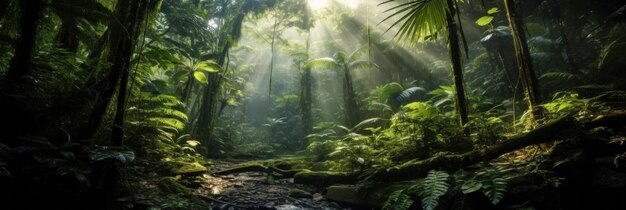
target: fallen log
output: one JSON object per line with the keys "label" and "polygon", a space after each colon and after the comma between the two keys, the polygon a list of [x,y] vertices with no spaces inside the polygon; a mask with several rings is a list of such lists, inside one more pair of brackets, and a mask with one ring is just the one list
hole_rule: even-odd
{"label": "fallen log", "polygon": [[[430,158],[423,160],[416,160],[407,162],[397,167],[390,168],[386,170],[379,170],[374,172],[369,175],[370,179],[378,181],[401,180],[415,179],[425,176],[431,169],[444,170],[449,172],[453,172],[460,169],[483,161],[488,161],[497,158],[504,154],[518,150],[527,146],[550,142],[560,139],[564,136],[577,134],[581,131],[598,127],[616,127],[623,126],[626,121],[626,114],[622,113],[600,117],[585,123],[577,123],[573,116],[569,116],[562,117],[531,131],[527,133],[516,136],[494,146],[461,154],[439,153]],[[362,175],[367,177],[367,174]]]}

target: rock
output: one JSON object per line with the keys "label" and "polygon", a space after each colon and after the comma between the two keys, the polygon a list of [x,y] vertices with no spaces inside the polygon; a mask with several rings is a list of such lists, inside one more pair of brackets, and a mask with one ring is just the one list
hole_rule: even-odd
{"label": "rock", "polygon": [[312,194],[306,191],[299,189],[292,189],[290,193],[289,194],[290,197],[297,198],[306,198],[310,199],[313,198]]}
{"label": "rock", "polygon": [[353,185],[335,185],[328,187],[326,197],[330,200],[339,202],[344,203],[356,205],[365,205],[369,202],[366,199],[359,195],[356,189]]}
{"label": "rock", "polygon": [[303,208],[295,206],[296,205],[286,204],[285,205],[275,206],[274,209],[279,210],[302,210]]}
{"label": "rock", "polygon": [[208,169],[204,166],[197,162],[189,163],[180,162],[183,165],[177,168],[172,171],[173,174],[186,175],[192,175],[205,173]]}
{"label": "rock", "polygon": [[313,200],[315,201],[319,201],[324,200],[323,194],[322,196],[320,193],[316,193],[314,194],[313,195]]}

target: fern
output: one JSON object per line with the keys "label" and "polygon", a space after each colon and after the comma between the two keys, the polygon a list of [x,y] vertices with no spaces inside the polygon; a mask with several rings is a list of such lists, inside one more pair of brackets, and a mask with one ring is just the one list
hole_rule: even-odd
{"label": "fern", "polygon": [[479,180],[481,180],[483,194],[489,198],[492,204],[496,205],[503,199],[506,192],[507,182],[500,170],[493,168],[488,168],[484,170],[477,173]]}
{"label": "fern", "polygon": [[448,182],[449,174],[444,171],[431,170],[423,181],[423,182],[417,185],[416,191],[422,202],[422,208],[426,210],[430,210],[434,209],[439,203],[439,198],[446,194],[450,186]]}
{"label": "fern", "polygon": [[406,210],[410,208],[410,207],[413,203],[413,201],[409,195],[405,194],[404,190],[399,190],[394,192],[389,196],[389,197],[382,208],[382,210]]}

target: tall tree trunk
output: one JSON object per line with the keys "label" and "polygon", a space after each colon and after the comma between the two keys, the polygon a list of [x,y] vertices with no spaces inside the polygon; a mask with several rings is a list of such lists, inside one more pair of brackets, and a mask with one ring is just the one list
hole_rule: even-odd
{"label": "tall tree trunk", "polygon": [[350,128],[354,127],[360,122],[359,115],[359,109],[356,101],[356,97],[353,88],[353,84],[352,79],[349,68],[345,63],[343,67],[344,75],[344,107],[346,115],[346,125]]}
{"label": "tall tree trunk", "polygon": [[466,98],[464,85],[463,80],[463,68],[461,60],[459,39],[458,34],[458,28],[457,24],[454,19],[456,9],[452,0],[446,0],[449,8],[446,15],[448,34],[449,53],[452,64],[454,87],[455,85],[456,103],[456,110],[459,117],[459,122],[461,126],[464,126],[468,121],[467,101]]}
{"label": "tall tree trunk", "polygon": [[[275,58],[275,45],[277,25],[277,20],[278,19],[274,18],[274,23],[272,31],[271,44],[271,54],[269,78],[269,82],[268,99],[268,110],[271,106],[272,102],[271,94],[272,96],[272,83],[273,73]],[[269,114],[269,109],[268,112]]]}
{"label": "tall tree trunk", "polygon": [[20,38],[15,50],[15,54],[11,60],[8,71],[7,70],[5,81],[8,83],[19,83],[32,69],[31,69],[33,53],[35,48],[37,35],[37,30],[43,10],[43,0],[22,0],[20,3],[22,14],[20,22]]}
{"label": "tall tree trunk", "polygon": [[[114,119],[113,131],[111,140],[114,145],[122,145],[123,129],[122,131],[124,110],[129,72],[131,59],[133,54],[135,43],[139,36],[141,23],[147,18],[146,7],[152,7],[159,5],[158,0],[154,1],[146,0],[139,0],[137,1],[118,1],[115,9],[115,13],[119,22],[110,22],[108,41],[108,51],[107,62],[112,64],[109,71],[106,82],[100,89],[101,94],[98,98],[86,125],[83,129],[80,138],[87,139],[92,139],[99,128],[118,87],[119,87],[117,108]],[[113,25],[120,23],[125,24],[123,29]]]}
{"label": "tall tree trunk", "polygon": [[36,46],[37,30],[43,10],[43,0],[23,0],[19,2],[23,14],[20,19],[20,37],[19,41],[15,46],[15,54],[11,60],[4,80],[4,84],[0,87],[0,112],[7,126],[4,127],[6,132],[2,132],[3,137],[10,140],[13,140],[20,135],[24,134],[29,127],[27,125],[29,117],[23,114],[28,114],[23,109],[23,105],[20,104],[18,89],[23,88],[26,83],[26,77],[32,70],[32,61],[34,50]]}
{"label": "tall tree trunk", "polygon": [[[217,111],[219,99],[219,92],[222,85],[223,79],[221,73],[219,74],[209,74],[208,78],[210,82],[205,87],[203,91],[202,100],[200,104],[200,108],[199,113],[198,120],[193,130],[194,136],[204,144],[208,149],[208,151],[211,151],[211,146],[215,146],[211,140],[211,136],[215,123],[215,119],[217,115]],[[219,56],[218,61],[219,64],[224,65],[227,55],[229,52],[231,45],[227,43],[222,49],[221,55]]]}
{"label": "tall tree trunk", "polygon": [[142,32],[141,27],[147,27],[148,23],[147,21],[153,12],[158,11],[158,8],[162,0],[140,0],[136,10],[131,10],[129,20],[134,21],[129,24],[128,34],[130,34],[130,38],[121,52],[122,57],[118,61],[122,63],[121,70],[122,71],[118,93],[116,111],[113,123],[111,139],[112,145],[123,146],[124,128],[124,120],[127,97],[128,92],[129,94],[128,86],[130,71],[132,57],[137,40]]}
{"label": "tall tree trunk", "polygon": [[[303,69],[301,82],[300,106],[302,118],[302,133],[304,137],[308,136],[312,132],[313,124],[311,108],[312,104],[312,85],[311,68],[305,67]],[[310,44],[310,38],[311,34],[309,29],[306,42],[306,47],[307,59],[309,54]],[[306,139],[303,139],[304,143],[306,143]]]}
{"label": "tall tree trunk", "polygon": [[505,7],[510,28],[512,33],[514,46],[515,48],[518,67],[521,72],[527,95],[529,101],[529,105],[535,119],[541,119],[541,112],[538,108],[538,106],[542,101],[538,81],[534,71],[525,33],[522,28],[524,24],[522,17],[517,13],[514,0],[504,0]]}

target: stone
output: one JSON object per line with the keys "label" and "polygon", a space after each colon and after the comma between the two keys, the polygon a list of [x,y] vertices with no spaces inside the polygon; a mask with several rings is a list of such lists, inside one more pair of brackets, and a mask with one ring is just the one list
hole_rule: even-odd
{"label": "stone", "polygon": [[289,194],[290,197],[297,198],[306,198],[310,199],[313,198],[312,194],[306,191],[299,189],[292,189],[290,193]]}

